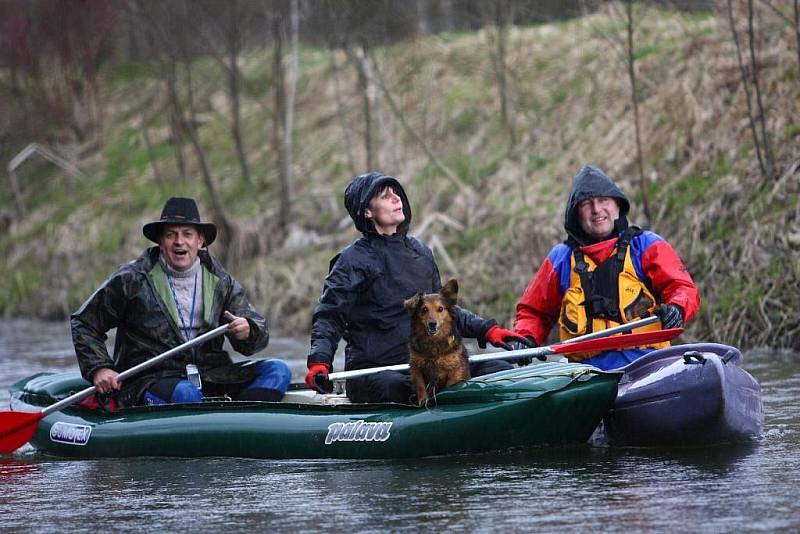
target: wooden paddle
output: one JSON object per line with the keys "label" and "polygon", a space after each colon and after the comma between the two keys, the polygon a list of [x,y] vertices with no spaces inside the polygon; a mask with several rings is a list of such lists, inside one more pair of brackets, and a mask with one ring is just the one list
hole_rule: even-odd
{"label": "wooden paddle", "polygon": [[[96,390],[95,386],[91,386],[45,408],[37,412],[24,412],[6,411],[0,412],[0,453],[6,454],[12,452],[29,441],[35,434],[39,421],[49,414],[58,411],[83,399],[93,394]],[[120,381],[135,375],[180,352],[223,334],[230,325],[224,324],[189,341],[124,371],[117,376]]]}
{"label": "wooden paddle", "polygon": [[[558,354],[565,354],[585,352],[601,352],[669,341],[677,337],[683,332],[683,328],[674,328],[648,332],[624,334],[594,339],[574,340],[542,347],[500,352],[496,352],[480,354],[469,357],[470,363],[501,359],[506,360],[527,357],[537,357]],[[408,363],[388,366],[331,373],[327,376],[329,381],[340,381],[385,371],[401,371],[409,369]],[[631,324],[624,325],[626,330],[631,328]]]}

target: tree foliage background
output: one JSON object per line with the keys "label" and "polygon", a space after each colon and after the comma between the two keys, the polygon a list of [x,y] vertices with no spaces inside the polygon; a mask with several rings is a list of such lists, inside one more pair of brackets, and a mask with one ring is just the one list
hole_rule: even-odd
{"label": "tree foliage background", "polygon": [[468,306],[510,324],[516,300],[552,244],[563,238],[562,211],[572,174],[585,162],[602,166],[634,200],[633,219],[673,242],[701,288],[704,308],[685,338],[800,348],[798,194],[800,139],[800,19],[797,0],[742,0],[641,2],[470,0],[119,0],[2,0],[0,8],[0,155],[8,174],[0,199],[0,313],[61,319],[70,313],[116,266],[142,251],[141,223],[153,219],[168,195],[193,195],[224,236],[214,247],[279,329],[305,332],[331,256],[356,236],[341,205],[342,189],[353,175],[376,169],[398,176],[407,186],[415,209],[412,230],[433,248],[445,276],[459,277]]}

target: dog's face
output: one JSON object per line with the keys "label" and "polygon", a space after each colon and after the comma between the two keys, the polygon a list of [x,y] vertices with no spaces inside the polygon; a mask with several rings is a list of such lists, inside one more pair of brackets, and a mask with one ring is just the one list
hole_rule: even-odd
{"label": "dog's face", "polygon": [[404,301],[405,308],[411,315],[413,324],[411,328],[423,330],[429,337],[436,337],[442,335],[451,335],[454,329],[453,320],[454,312],[453,308],[457,302],[458,285],[455,279],[451,279],[443,287],[439,293],[427,294],[420,293]]}

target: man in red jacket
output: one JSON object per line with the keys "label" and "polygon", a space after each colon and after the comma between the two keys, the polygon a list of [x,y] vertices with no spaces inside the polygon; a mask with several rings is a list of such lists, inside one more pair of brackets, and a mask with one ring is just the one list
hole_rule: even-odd
{"label": "man in red jacket", "polygon": [[[654,314],[660,317],[660,322],[634,331],[642,331],[679,327],[694,317],[700,305],[700,293],[675,250],[659,235],[628,224],[627,215],[630,205],[628,199],[607,175],[597,167],[586,165],[575,176],[565,212],[566,241],[558,244],[551,250],[518,302],[515,331],[541,344],[545,342],[552,327],[558,322],[560,339],[564,340],[632,321]],[[668,346],[669,342],[601,353],[585,353],[569,355],[570,360],[591,364],[604,370],[623,366],[655,349]]]}

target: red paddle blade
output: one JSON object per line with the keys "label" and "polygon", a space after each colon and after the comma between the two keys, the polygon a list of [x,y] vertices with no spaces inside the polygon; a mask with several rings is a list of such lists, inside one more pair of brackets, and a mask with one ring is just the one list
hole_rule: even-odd
{"label": "red paddle blade", "polygon": [[682,328],[672,328],[647,332],[624,334],[602,338],[576,342],[569,342],[567,341],[562,344],[550,346],[555,353],[561,354],[569,353],[607,351],[642,346],[669,341],[679,336],[685,330]]}
{"label": "red paddle blade", "polygon": [[24,412],[6,411],[0,413],[0,453],[4,454],[11,453],[32,439],[38,426],[39,421],[43,418],[44,414],[41,412]]}

